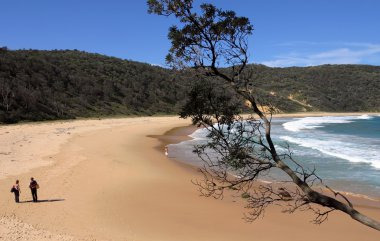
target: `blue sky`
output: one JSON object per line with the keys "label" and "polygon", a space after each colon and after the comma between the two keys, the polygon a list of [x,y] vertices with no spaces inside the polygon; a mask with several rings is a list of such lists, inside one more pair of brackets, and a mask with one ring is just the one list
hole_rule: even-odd
{"label": "blue sky", "polygon": [[[250,47],[251,63],[260,63],[270,66],[305,66],[327,64],[365,64],[380,65],[380,1],[375,0],[240,0],[212,0],[203,2],[210,2],[224,9],[235,10],[239,15],[249,17],[255,28],[253,35],[250,39]],[[0,0],[1,5],[0,24],[0,46],[6,46],[11,49],[75,49],[104,54],[153,64],[164,65],[164,59],[170,44],[166,37],[169,26],[175,23],[174,19],[147,14],[146,2],[142,0],[75,0],[56,1],[52,0]],[[195,0],[196,4],[202,2]]]}

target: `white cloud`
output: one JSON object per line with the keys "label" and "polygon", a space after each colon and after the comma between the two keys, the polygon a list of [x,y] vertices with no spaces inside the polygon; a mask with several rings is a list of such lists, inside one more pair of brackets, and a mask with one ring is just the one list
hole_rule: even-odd
{"label": "white cloud", "polygon": [[152,66],[164,68],[167,68],[167,66],[160,64],[151,63],[150,65]]}
{"label": "white cloud", "polygon": [[[275,59],[261,62],[262,64],[273,67],[303,66],[310,66],[326,64],[368,64],[370,59],[376,59],[378,62],[371,64],[380,64],[380,44],[360,43],[339,43],[345,47],[332,49],[327,51],[319,52],[313,54],[297,53],[293,52],[285,55],[280,56],[276,56]],[[313,42],[302,42],[304,44],[313,45],[317,44]],[[321,43],[321,45],[327,45],[327,43]],[[292,43],[286,43],[288,46]],[[300,42],[294,42],[299,44]]]}

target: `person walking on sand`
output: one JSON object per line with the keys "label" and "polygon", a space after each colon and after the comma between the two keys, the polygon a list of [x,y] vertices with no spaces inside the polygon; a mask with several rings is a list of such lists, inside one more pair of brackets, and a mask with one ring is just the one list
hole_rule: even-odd
{"label": "person walking on sand", "polygon": [[19,184],[19,180],[16,180],[16,183],[13,185],[12,190],[13,194],[14,192],[15,198],[15,202],[18,203],[19,203],[19,197],[21,192]]}
{"label": "person walking on sand", "polygon": [[38,183],[35,181],[33,177],[31,177],[31,181],[29,187],[31,190],[32,195],[33,199],[33,202],[37,202],[38,201],[37,194],[37,190],[39,187]]}

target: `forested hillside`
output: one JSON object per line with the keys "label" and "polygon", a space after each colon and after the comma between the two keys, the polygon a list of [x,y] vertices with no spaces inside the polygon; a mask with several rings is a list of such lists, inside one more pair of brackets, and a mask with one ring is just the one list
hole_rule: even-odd
{"label": "forested hillside", "polygon": [[271,68],[261,65],[249,66],[254,69],[253,82],[259,93],[269,98],[272,103],[281,110],[288,111],[316,111],[339,112],[379,111],[380,111],[380,66],[358,65],[327,65],[307,67]]}
{"label": "forested hillside", "polygon": [[[11,51],[1,47],[0,52],[0,122],[12,123],[24,120],[46,120],[82,117],[91,117],[115,115],[135,115],[174,114],[178,112],[185,100],[191,84],[195,80],[190,75],[147,64],[73,50],[46,51],[32,50],[23,50]],[[380,67],[376,66],[352,65],[329,65],[313,67],[271,68],[261,65],[249,65],[253,71],[252,82],[257,94],[264,103],[270,103],[282,112],[309,111],[380,111]]]}
{"label": "forested hillside", "polygon": [[0,53],[0,122],[16,122],[20,120],[42,120],[111,115],[144,115],[177,113],[185,98],[185,79],[175,72],[159,67],[152,66],[147,64],[78,51],[45,51],[27,50],[9,51],[3,48]]}

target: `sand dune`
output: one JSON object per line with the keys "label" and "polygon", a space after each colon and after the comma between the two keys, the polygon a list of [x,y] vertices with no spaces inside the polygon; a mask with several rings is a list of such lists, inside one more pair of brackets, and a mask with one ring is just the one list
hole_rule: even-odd
{"label": "sand dune", "polygon": [[[178,117],[147,117],[143,118],[109,119],[101,120],[86,120],[5,126],[0,126],[0,191],[5,194],[0,198],[0,240],[109,240],[164,241],[260,240],[343,240],[348,241],[367,240],[374,241],[380,239],[380,233],[355,222],[345,215],[338,213],[332,214],[327,223],[317,226],[310,223],[311,217],[309,213],[284,214],[276,207],[269,209],[264,219],[248,224],[243,221],[244,204],[240,198],[226,197],[224,201],[200,197],[191,181],[200,177],[194,169],[165,156],[160,141],[152,136],[161,135],[173,128],[189,125],[191,121],[178,119]],[[40,203],[30,203],[31,196],[27,187],[30,176],[34,176],[40,185],[39,194]],[[15,204],[9,189],[16,178],[20,179],[22,191],[20,204]],[[361,207],[362,212],[380,220],[380,209]],[[169,132],[163,139],[170,142],[184,137],[182,132]]]}

